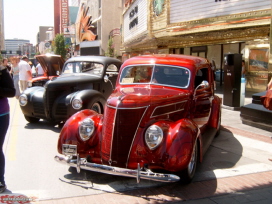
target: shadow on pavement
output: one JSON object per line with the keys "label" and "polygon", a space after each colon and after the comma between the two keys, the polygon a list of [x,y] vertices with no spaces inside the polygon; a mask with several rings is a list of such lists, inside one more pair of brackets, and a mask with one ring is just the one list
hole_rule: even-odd
{"label": "shadow on pavement", "polygon": [[25,128],[28,129],[44,129],[51,130],[57,133],[60,133],[61,129],[62,129],[63,125],[62,123],[58,124],[60,123],[55,123],[44,120],[40,120],[39,122],[35,123],[26,123]]}
{"label": "shadow on pavement", "polygon": [[142,180],[138,185],[135,179],[110,175],[88,171],[82,171],[78,174],[75,168],[69,167],[70,174],[66,174],[60,180],[69,184],[78,186],[86,189],[90,188],[106,192],[139,197],[154,201],[158,198],[159,199],[164,196],[170,196],[179,200],[184,200],[202,198],[207,195],[214,195],[218,185],[216,171],[223,172],[235,166],[242,156],[243,148],[239,142],[228,129],[221,127],[221,132],[219,136],[215,138],[212,144],[204,156],[203,162],[199,164],[195,177],[192,183],[186,185],[178,183],[164,183],[146,180]]}

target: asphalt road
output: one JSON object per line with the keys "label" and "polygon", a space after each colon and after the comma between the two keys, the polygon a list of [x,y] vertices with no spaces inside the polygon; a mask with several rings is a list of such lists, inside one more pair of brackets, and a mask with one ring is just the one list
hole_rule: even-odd
{"label": "asphalt road", "polygon": [[[10,127],[5,140],[4,149],[6,157],[6,182],[9,189],[4,193],[10,193],[24,195],[28,197],[35,197],[36,199],[43,200],[91,195],[110,192],[118,192],[141,188],[148,188],[156,186],[169,185],[169,184],[142,180],[138,185],[135,179],[108,175],[85,171],[79,174],[69,170],[67,166],[58,163],[54,161],[54,157],[57,153],[57,142],[60,128],[44,121],[34,124],[29,124],[24,118],[17,100],[15,99],[10,99],[11,113],[11,118]],[[222,112],[222,122],[223,126],[220,134],[213,142],[206,154],[203,163],[199,165],[193,182],[206,180],[213,178],[221,178],[247,174],[272,170],[272,163],[266,159],[272,155],[272,144],[250,138],[244,136],[243,130],[258,133],[259,129],[249,128],[239,122],[239,112],[223,109]],[[234,124],[241,128],[241,133],[238,131],[231,131],[227,128]],[[272,134],[262,130],[262,134],[268,137]]]}

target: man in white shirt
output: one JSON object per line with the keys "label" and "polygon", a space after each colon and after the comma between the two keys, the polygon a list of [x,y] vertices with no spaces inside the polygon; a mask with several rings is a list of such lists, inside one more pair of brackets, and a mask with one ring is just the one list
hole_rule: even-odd
{"label": "man in white shirt", "polygon": [[28,57],[24,55],[21,59],[18,65],[19,69],[19,77],[20,87],[22,92],[26,89],[28,88],[28,80],[31,80],[32,78],[31,68],[29,64],[28,63]]}
{"label": "man in white shirt", "polygon": [[37,76],[43,76],[44,75],[44,71],[41,65],[40,64],[39,62],[37,66],[36,65],[36,70]]}

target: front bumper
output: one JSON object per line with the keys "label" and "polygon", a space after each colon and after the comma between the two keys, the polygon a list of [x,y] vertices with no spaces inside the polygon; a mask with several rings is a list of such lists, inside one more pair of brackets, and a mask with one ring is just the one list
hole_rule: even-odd
{"label": "front bumper", "polygon": [[84,158],[79,158],[79,155],[77,155],[77,159],[72,159],[72,157],[70,156],[55,156],[55,160],[60,163],[64,164],[68,164],[69,166],[77,168],[77,172],[80,172],[80,169],[90,170],[91,171],[103,173],[120,176],[131,177],[136,178],[138,184],[140,181],[140,179],[144,179],[163,182],[176,182],[180,180],[180,179],[177,175],[171,174],[155,173],[148,169],[144,171],[140,169],[140,165],[138,163],[138,169],[135,170],[116,167],[105,165],[87,162],[88,161]]}

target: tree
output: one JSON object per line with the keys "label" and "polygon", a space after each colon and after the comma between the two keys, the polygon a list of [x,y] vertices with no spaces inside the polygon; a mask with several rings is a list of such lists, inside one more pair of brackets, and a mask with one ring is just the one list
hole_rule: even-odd
{"label": "tree", "polygon": [[55,54],[61,55],[64,59],[66,58],[66,54],[65,41],[63,34],[57,34],[54,41],[55,45]]}
{"label": "tree", "polygon": [[108,47],[106,52],[105,55],[110,57],[114,57],[114,48],[113,39],[111,36],[108,41]]}

